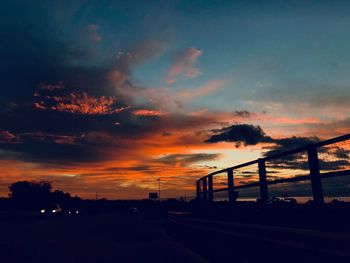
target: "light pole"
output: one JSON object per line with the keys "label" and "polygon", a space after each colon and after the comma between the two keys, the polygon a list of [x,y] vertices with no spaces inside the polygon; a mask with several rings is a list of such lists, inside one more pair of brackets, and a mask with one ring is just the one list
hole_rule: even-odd
{"label": "light pole", "polygon": [[161,189],[160,182],[160,178],[157,179],[158,183],[158,197],[160,202],[161,195],[159,194],[161,194],[161,190],[159,189]]}

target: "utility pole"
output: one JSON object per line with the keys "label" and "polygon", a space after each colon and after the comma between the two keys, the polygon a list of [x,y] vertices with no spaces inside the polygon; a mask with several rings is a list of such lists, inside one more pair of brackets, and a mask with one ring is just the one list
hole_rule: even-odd
{"label": "utility pole", "polygon": [[160,202],[161,195],[161,191],[160,180],[161,182],[160,178],[156,179],[158,180],[158,196]]}

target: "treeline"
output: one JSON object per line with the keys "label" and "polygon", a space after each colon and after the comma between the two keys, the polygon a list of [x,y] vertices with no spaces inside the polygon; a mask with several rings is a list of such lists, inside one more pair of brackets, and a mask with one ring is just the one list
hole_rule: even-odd
{"label": "treeline", "polygon": [[0,211],[4,210],[39,211],[44,208],[57,204],[64,209],[77,208],[85,213],[85,212],[102,213],[107,212],[128,211],[132,207],[136,207],[140,210],[145,211],[150,211],[156,208],[157,214],[160,209],[165,211],[189,205],[183,200],[179,200],[171,199],[160,202],[146,199],[142,200],[107,200],[103,198],[96,200],[85,200],[78,197],[74,197],[69,193],[58,190],[53,191],[51,183],[46,181],[20,181],[14,183],[9,186],[9,198],[0,198]]}
{"label": "treeline", "polygon": [[9,187],[9,198],[2,198],[0,202],[0,208],[8,208],[26,210],[37,210],[54,204],[58,204],[65,207],[74,207],[79,205],[82,200],[78,197],[72,197],[70,193],[66,193],[60,190],[53,191],[51,183],[46,181],[21,181],[13,183]]}

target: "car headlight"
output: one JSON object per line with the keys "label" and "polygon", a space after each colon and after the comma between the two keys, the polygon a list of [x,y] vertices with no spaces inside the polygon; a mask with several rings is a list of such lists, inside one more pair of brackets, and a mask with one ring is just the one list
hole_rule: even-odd
{"label": "car headlight", "polygon": [[79,211],[77,209],[76,214],[79,214]]}
{"label": "car headlight", "polygon": [[41,213],[45,213],[45,209],[43,209],[39,212]]}
{"label": "car headlight", "polygon": [[52,213],[55,213],[56,211],[56,209],[54,209],[53,208]]}

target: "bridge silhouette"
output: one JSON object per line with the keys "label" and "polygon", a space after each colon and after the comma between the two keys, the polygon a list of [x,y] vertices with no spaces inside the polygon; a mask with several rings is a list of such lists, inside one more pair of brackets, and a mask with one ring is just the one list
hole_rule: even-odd
{"label": "bridge silhouette", "polygon": [[228,200],[231,204],[237,200],[256,200],[262,205],[267,205],[270,197],[282,196],[286,197],[291,196],[306,200],[307,199],[315,205],[321,205],[325,203],[325,200],[332,198],[343,199],[350,196],[350,191],[346,181],[350,179],[350,164],[349,160],[350,156],[350,134],[345,135],[275,154],[213,172],[201,178],[196,181],[196,196],[197,200],[212,202],[217,199],[222,200]]}
{"label": "bridge silhouette", "polygon": [[196,199],[193,206],[186,211],[168,211],[168,222],[170,233],[187,245],[213,262],[224,262],[228,261],[243,262],[340,262],[350,262],[350,227],[349,223],[350,217],[350,134],[342,136],[271,155],[210,173],[196,181]]}

